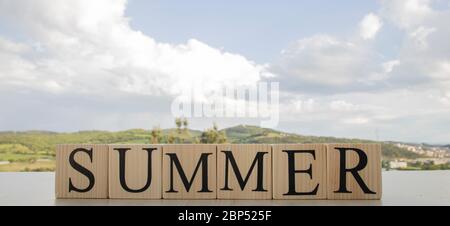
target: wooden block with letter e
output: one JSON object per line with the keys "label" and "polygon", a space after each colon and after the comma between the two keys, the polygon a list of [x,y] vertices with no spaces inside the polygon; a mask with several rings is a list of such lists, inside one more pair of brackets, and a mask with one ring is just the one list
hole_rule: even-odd
{"label": "wooden block with letter e", "polygon": [[216,199],[216,145],[165,145],[163,148],[163,199]]}
{"label": "wooden block with letter e", "polygon": [[73,198],[96,199],[103,199],[108,198],[108,145],[57,145],[56,150],[56,161],[55,184],[55,192],[56,198]]}
{"label": "wooden block with letter e", "polygon": [[218,184],[218,199],[272,199],[272,159],[271,146],[264,144],[226,144],[217,146],[217,168],[218,172],[217,176]]}
{"label": "wooden block with letter e", "polygon": [[328,199],[349,199],[353,200],[372,199],[381,199],[382,192],[381,175],[381,144],[329,144],[327,150],[328,176]]}
{"label": "wooden block with letter e", "polygon": [[273,199],[326,199],[327,195],[327,188],[326,145],[322,144],[281,144],[272,146],[273,172]]}
{"label": "wooden block with letter e", "polygon": [[160,145],[109,145],[109,197],[113,199],[162,199],[162,194],[161,190],[162,184],[162,149]]}

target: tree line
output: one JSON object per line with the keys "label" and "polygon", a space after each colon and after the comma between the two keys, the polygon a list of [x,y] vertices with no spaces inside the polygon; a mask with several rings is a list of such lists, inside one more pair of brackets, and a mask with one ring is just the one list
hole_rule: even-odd
{"label": "tree line", "polygon": [[176,118],[174,122],[176,127],[175,131],[170,131],[166,134],[164,134],[162,129],[158,126],[154,127],[150,132],[151,138],[151,143],[154,144],[164,143],[173,144],[193,143],[202,144],[220,144],[227,143],[228,140],[225,132],[220,130],[215,122],[212,127],[205,130],[198,136],[193,136],[188,128],[189,124],[188,120],[185,118]]}

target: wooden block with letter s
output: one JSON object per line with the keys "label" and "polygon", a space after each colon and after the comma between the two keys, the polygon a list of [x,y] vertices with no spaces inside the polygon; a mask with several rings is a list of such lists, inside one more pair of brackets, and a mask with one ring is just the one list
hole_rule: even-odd
{"label": "wooden block with letter s", "polygon": [[353,200],[376,199],[381,199],[382,194],[381,161],[381,144],[328,144],[327,148],[328,178],[328,199],[349,199]]}
{"label": "wooden block with letter s", "polygon": [[272,199],[272,155],[271,146],[266,144],[225,144],[223,145],[218,145],[217,152],[217,162],[218,172],[217,176],[218,184],[218,199]]}
{"label": "wooden block with letter s", "polygon": [[57,145],[56,150],[56,161],[55,184],[55,192],[56,198],[72,198],[95,199],[104,199],[108,198],[108,145]]}
{"label": "wooden block with letter s", "polygon": [[326,145],[322,144],[277,144],[279,145],[273,145],[272,159],[273,157],[273,199],[327,199],[327,171],[326,160],[327,156],[326,149]]}
{"label": "wooden block with letter s", "polygon": [[161,188],[162,186],[162,147],[159,145],[109,145],[109,197],[113,199],[162,199],[162,194]]}
{"label": "wooden block with letter s", "polygon": [[216,145],[163,145],[163,199],[216,199]]}

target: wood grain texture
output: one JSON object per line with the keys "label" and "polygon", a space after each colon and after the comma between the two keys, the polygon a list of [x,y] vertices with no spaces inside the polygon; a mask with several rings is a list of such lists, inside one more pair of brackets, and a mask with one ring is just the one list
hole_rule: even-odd
{"label": "wood grain texture", "polygon": [[[187,144],[179,145],[57,145],[56,153],[55,196],[61,198],[105,199],[109,197],[117,199],[217,199],[329,199],[336,200],[345,199],[349,200],[382,199],[381,158],[381,144],[370,144],[287,144],[271,145],[259,144],[191,145]],[[151,183],[147,180],[149,171],[148,166],[149,153],[151,153]],[[124,169],[120,168],[120,156],[125,156]],[[125,174],[124,178],[120,178],[121,172]],[[315,194],[305,194],[313,190]]]}
{"label": "wood grain texture", "polygon": [[[159,145],[109,145],[109,197],[113,199],[162,199],[162,147]],[[121,182],[120,169],[121,161],[124,166],[123,171],[124,177]],[[120,159],[125,157],[125,161]],[[149,170],[152,173],[149,175]]]}
{"label": "wood grain texture", "polygon": [[[216,162],[216,145],[163,145],[163,199],[217,199],[216,186],[217,169]],[[188,181],[193,180],[189,192],[183,182],[179,171],[171,159],[174,155],[176,156]],[[206,162],[200,162],[203,156],[207,163],[207,173],[203,175],[203,164]],[[207,181],[206,190],[202,190],[205,186],[204,181],[202,177],[206,177]],[[193,177],[195,169],[199,166],[198,169],[197,174]],[[173,182],[171,179],[171,172],[173,176]]]}
{"label": "wood grain texture", "polygon": [[[381,162],[381,144],[328,144],[327,148],[328,182],[328,192],[327,197],[334,200],[345,199],[357,200],[372,199],[381,199],[382,193]],[[357,172],[364,183],[359,184],[353,174],[348,171],[345,175],[345,184],[346,192],[340,189],[340,183],[344,184],[342,178],[340,178],[342,168],[340,163],[344,155],[345,157],[345,169],[352,169],[358,166],[364,159],[364,153],[367,157],[367,165]],[[358,151],[352,150],[353,149],[357,149],[362,151],[362,153],[358,155]],[[343,151],[343,150],[350,148],[351,150]],[[364,185],[368,190],[364,191]]]}
{"label": "wood grain texture", "polygon": [[[218,169],[218,174],[217,178],[218,182],[218,199],[272,199],[272,153],[270,145],[262,144],[228,144],[224,145],[218,145],[217,164]],[[231,152],[239,172],[234,170],[230,161],[226,156],[225,152]],[[261,153],[262,165],[258,166],[258,162],[257,160],[252,171],[250,169],[256,158],[258,153]],[[258,167],[264,167],[263,168],[261,178],[261,185],[258,189]],[[238,172],[241,176],[241,183],[246,181],[245,180],[248,174],[249,175],[247,183],[240,185],[236,174]],[[226,184],[226,173],[228,173],[228,187]],[[228,169],[226,172],[226,166],[228,160]]]}
{"label": "wood grain texture", "polygon": [[[56,150],[56,161],[55,184],[55,194],[56,198],[72,198],[95,199],[104,199],[108,198],[108,145],[57,145]],[[95,179],[94,183],[91,183],[87,176],[74,169],[70,163],[69,157],[73,154],[73,160],[78,164],[91,172]],[[86,190],[92,185],[91,189],[81,192],[69,189],[70,187],[70,181],[76,189]]]}
{"label": "wood grain texture", "polygon": [[[327,197],[327,168],[326,161],[327,157],[326,152],[326,145],[322,144],[281,144],[277,145],[273,145],[272,157],[273,161],[273,199],[326,199]],[[289,174],[295,175],[291,177],[291,189],[289,186]],[[289,165],[289,158],[292,158],[293,165]]]}

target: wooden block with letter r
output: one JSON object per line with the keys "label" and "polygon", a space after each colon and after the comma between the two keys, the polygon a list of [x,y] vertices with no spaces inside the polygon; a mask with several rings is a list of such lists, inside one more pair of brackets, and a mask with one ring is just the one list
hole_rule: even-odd
{"label": "wooden block with letter r", "polygon": [[327,146],[328,180],[328,199],[333,199],[337,200],[342,199],[360,200],[369,199],[381,199],[382,194],[381,171],[381,144],[330,144]]}
{"label": "wooden block with letter r", "polygon": [[108,145],[56,145],[56,161],[55,184],[55,194],[56,198],[72,198],[95,199],[104,199],[108,198]]}
{"label": "wooden block with letter r", "polygon": [[162,149],[160,145],[109,145],[109,197],[113,199],[162,199],[162,194],[161,190],[162,184]]}
{"label": "wooden block with letter r", "polygon": [[163,145],[163,199],[216,199],[216,145]]}
{"label": "wooden block with letter r", "polygon": [[218,172],[217,176],[218,184],[218,199],[272,199],[272,153],[271,146],[266,144],[225,144],[223,145],[218,145],[217,149],[218,153],[217,162]]}
{"label": "wooden block with letter r", "polygon": [[327,156],[326,149],[326,145],[322,144],[280,144],[272,146],[273,172],[273,199],[326,199],[327,195],[327,171],[326,160]]}

